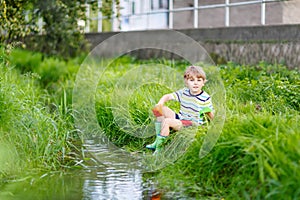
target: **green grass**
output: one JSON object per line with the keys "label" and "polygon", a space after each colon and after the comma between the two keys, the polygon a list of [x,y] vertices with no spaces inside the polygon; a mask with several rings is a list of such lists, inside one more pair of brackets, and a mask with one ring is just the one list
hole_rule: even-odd
{"label": "green grass", "polygon": [[[173,165],[164,169],[158,176],[159,185],[167,191],[178,191],[197,199],[205,199],[209,197],[219,199],[223,198],[228,199],[298,199],[300,195],[299,183],[300,171],[300,134],[299,95],[299,71],[290,71],[280,66],[259,66],[259,70],[251,66],[241,66],[233,64],[229,64],[221,70],[227,91],[227,102],[226,121],[221,136],[213,150],[205,157],[199,160],[198,153],[201,146],[200,139],[191,146],[188,152],[183,158]],[[284,94],[281,87],[288,88],[288,96]],[[268,72],[271,68],[273,72]]]}
{"label": "green grass", "polygon": [[76,130],[73,126],[72,111],[67,104],[67,95],[65,92],[60,98],[56,99],[57,103],[53,100],[55,97],[42,87],[40,75],[30,71],[22,73],[18,70],[16,65],[13,64],[8,60],[10,55],[6,58],[1,54],[2,61],[0,64],[0,120],[1,166],[0,177],[5,177],[9,179],[13,179],[22,174],[26,169],[53,170],[63,169],[66,166],[73,166],[78,158],[76,155],[76,148],[74,140],[78,140],[78,136]]}
{"label": "green grass", "polygon": [[[226,65],[218,66],[226,91],[226,99],[214,94],[217,98],[213,99],[214,103],[224,103],[226,107],[226,120],[220,137],[211,152],[199,160],[199,153],[204,137],[203,133],[195,135],[192,143],[185,155],[155,174],[158,187],[165,193],[181,193],[188,198],[200,199],[300,199],[299,181],[300,174],[300,129],[299,125],[300,95],[300,72],[295,70],[288,70],[285,66],[263,63],[254,66],[242,66],[231,62]],[[79,156],[76,149],[81,148],[80,141],[75,128],[72,114],[71,103],[74,80],[82,58],[66,61],[55,58],[48,58],[38,53],[15,50],[9,55],[1,54],[0,81],[0,125],[1,143],[0,153],[1,157],[0,176],[5,177],[12,177],[25,168],[35,168],[53,170],[59,170],[65,167],[75,166]],[[141,61],[130,57],[124,56],[112,62],[103,75],[98,85],[95,105],[97,117],[99,124],[107,136],[115,145],[128,151],[148,152],[143,146],[153,141],[153,137],[136,137],[120,126],[121,121],[116,120],[116,116],[126,117],[130,123],[133,130],[150,125],[149,132],[154,131],[150,109],[164,93],[170,92],[179,85],[183,85],[182,76],[175,78],[176,82],[160,80],[134,82],[133,77],[129,72],[144,65],[149,66],[166,65],[170,66],[170,70],[181,75],[188,64],[183,61],[153,60]],[[169,103],[170,108],[178,109],[178,104]],[[214,90],[213,85],[206,90],[213,94]],[[146,78],[152,76],[146,73]]]}
{"label": "green grass", "polygon": [[[223,198],[228,199],[298,199],[300,195],[299,185],[300,159],[299,149],[300,137],[299,131],[300,75],[298,71],[286,69],[284,66],[261,63],[256,66],[242,66],[232,63],[219,67],[226,91],[226,99],[213,99],[213,101],[226,101],[226,120],[221,136],[212,151],[205,158],[199,159],[199,151],[203,142],[203,135],[197,136],[187,153],[177,161],[156,174],[159,188],[164,192],[178,192],[192,198],[201,199],[214,198],[219,199]],[[100,105],[97,108],[98,118],[103,127],[109,127],[106,131],[111,140],[120,147],[127,148],[132,151],[144,151],[143,147],[149,139],[141,140],[130,136],[121,130],[117,125],[108,121],[114,121],[114,115],[111,110],[112,104],[111,96],[115,91],[106,85],[106,93],[96,102]],[[149,110],[162,94],[170,92],[169,88],[161,88],[161,90],[150,84],[133,90],[128,90],[130,94],[136,94],[129,97],[129,118],[139,125],[149,122]],[[110,74],[111,87],[119,77],[123,77],[126,71],[126,64],[128,69],[132,68],[132,63],[120,62],[123,70]],[[176,63],[173,67],[183,74],[184,64]],[[120,107],[119,113],[126,115],[127,110]],[[108,118],[103,119],[103,116],[111,116]],[[115,68],[119,69],[116,63]],[[213,88],[208,89],[213,92]]]}
{"label": "green grass", "polygon": [[261,114],[255,115],[249,114],[242,118],[239,116],[229,116],[226,122],[221,136],[217,144],[212,151],[204,159],[199,159],[198,154],[201,143],[195,143],[184,157],[174,165],[166,168],[163,172],[158,175],[159,181],[159,185],[170,191],[182,191],[190,196],[204,199],[208,196],[220,198],[224,197],[230,199],[296,199],[300,195],[299,186],[300,166],[299,161],[300,153],[298,148],[300,139],[299,131],[299,117],[295,118],[291,118],[284,116],[271,116],[267,114]]}

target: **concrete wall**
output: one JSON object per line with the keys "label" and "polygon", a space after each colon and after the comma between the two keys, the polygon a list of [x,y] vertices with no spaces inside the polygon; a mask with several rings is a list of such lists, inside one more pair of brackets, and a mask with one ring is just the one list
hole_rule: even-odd
{"label": "concrete wall", "polygon": [[[240,27],[197,29],[191,29],[177,30],[199,42],[206,50],[210,54],[218,61],[231,61],[243,64],[255,64],[264,61],[272,63],[278,63],[280,62],[285,64],[291,68],[296,68],[300,69],[300,25],[278,25],[274,26],[262,26]],[[176,58],[176,56],[156,50],[151,50],[139,50],[133,55],[143,58],[152,58],[159,57]],[[86,38],[91,44],[91,49],[109,37],[118,33],[113,32],[111,33],[104,33],[86,34]],[[155,31],[147,31],[147,34],[155,34],[155,37],[159,38],[166,34],[166,31],[161,31],[157,30]],[[143,35],[143,30],[139,32]],[[181,41],[173,41],[179,43]]]}
{"label": "concrete wall", "polygon": [[281,3],[283,8],[283,23],[290,24],[300,23],[300,0],[291,0],[293,1],[289,1],[283,2]]}

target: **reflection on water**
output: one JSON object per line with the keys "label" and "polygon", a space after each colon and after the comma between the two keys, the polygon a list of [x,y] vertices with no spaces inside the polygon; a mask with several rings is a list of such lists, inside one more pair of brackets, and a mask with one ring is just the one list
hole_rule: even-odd
{"label": "reflection on water", "polygon": [[[85,141],[85,146],[88,155],[89,153],[94,163],[98,163],[101,165],[94,164],[95,167],[89,167],[85,174],[85,179],[83,185],[83,199],[99,200],[106,199],[151,199],[150,197],[152,185],[149,180],[143,180],[143,176],[142,172],[139,168],[139,162],[132,157],[128,157],[125,152],[116,150],[113,146],[109,146],[105,141],[103,144],[99,138],[93,138]],[[99,170],[99,166],[103,166],[101,170]]]}
{"label": "reflection on water", "polygon": [[143,180],[142,174],[137,170],[123,170],[111,168],[97,167],[92,167],[82,171],[75,171],[71,173],[58,174],[60,173],[47,174],[42,177],[40,176],[30,176],[17,182],[11,182],[0,188],[0,200],[45,200],[47,199],[52,200],[120,200],[124,200],[128,199],[132,200],[147,199],[151,199],[151,184],[148,180]]}
{"label": "reflection on water", "polygon": [[139,171],[135,170],[129,171],[122,170],[118,170],[111,168],[104,171],[96,171],[92,170],[90,173],[86,173],[87,177],[86,176],[83,185],[83,199],[99,200],[102,199],[142,199],[143,193],[144,187],[143,189],[142,175]]}

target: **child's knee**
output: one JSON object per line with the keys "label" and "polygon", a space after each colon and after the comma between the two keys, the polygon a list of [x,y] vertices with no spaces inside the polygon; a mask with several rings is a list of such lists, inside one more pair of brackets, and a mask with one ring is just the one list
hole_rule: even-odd
{"label": "child's knee", "polygon": [[170,118],[164,118],[163,123],[169,125],[170,125],[172,119]]}

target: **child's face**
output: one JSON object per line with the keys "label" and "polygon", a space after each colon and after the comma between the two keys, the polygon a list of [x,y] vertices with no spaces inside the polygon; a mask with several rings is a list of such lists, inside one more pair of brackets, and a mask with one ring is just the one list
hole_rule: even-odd
{"label": "child's face", "polygon": [[202,89],[202,88],[204,85],[204,79],[196,76],[194,75],[191,76],[185,80],[186,86],[187,86],[191,93],[191,94],[196,95],[201,93]]}

